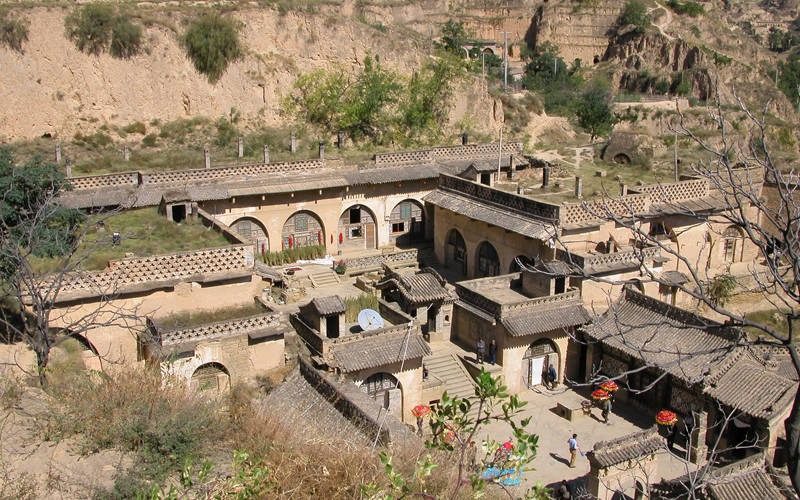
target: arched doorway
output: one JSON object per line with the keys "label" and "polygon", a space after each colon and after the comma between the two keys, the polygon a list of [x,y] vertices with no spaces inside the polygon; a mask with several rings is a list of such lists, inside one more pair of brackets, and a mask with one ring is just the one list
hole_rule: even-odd
{"label": "arched doorway", "polygon": [[102,363],[98,352],[94,345],[84,336],[76,333],[71,333],[66,330],[59,330],[59,343],[53,347],[51,360],[54,365],[60,364],[71,365],[82,365],[84,369],[102,371]]}
{"label": "arched doorway", "polygon": [[522,266],[529,268],[533,267],[533,261],[529,257],[522,255],[517,255],[512,261],[509,267],[509,273],[514,273],[522,271]]}
{"label": "arched doorway", "polygon": [[476,273],[476,277],[483,277],[496,276],[500,274],[500,268],[499,257],[496,250],[492,244],[487,241],[485,241],[479,245],[476,256],[477,260]]}
{"label": "arched doorway", "polygon": [[399,416],[402,412],[402,390],[397,379],[392,374],[380,372],[372,375],[365,380],[361,385],[361,389],[385,408]]}
{"label": "arched doorway", "polygon": [[735,226],[728,226],[723,233],[723,261],[726,263],[742,262],[742,253],[744,238],[741,229]]}
{"label": "arched doorway", "polygon": [[462,236],[458,230],[452,229],[449,233],[445,247],[445,266],[449,267],[452,265],[454,269],[458,270],[461,274],[466,276],[467,272],[467,255],[465,242]]}
{"label": "arched doorway", "polygon": [[243,217],[233,222],[230,227],[241,237],[248,240],[254,241],[256,244],[257,251],[263,254],[269,251],[269,240],[266,230],[262,224],[256,219],[248,217]]}
{"label": "arched doorway", "polygon": [[558,352],[555,344],[549,339],[541,339],[532,343],[526,351],[523,357],[523,363],[522,370],[523,382],[528,388],[532,388],[543,383],[545,374],[551,365],[555,367],[557,374],[560,366]]}
{"label": "arched doorway", "polygon": [[402,245],[424,240],[425,233],[424,224],[423,207],[418,201],[411,199],[407,199],[397,204],[392,210],[390,214],[390,241],[396,245]]}
{"label": "arched doorway", "polygon": [[376,248],[376,219],[373,213],[364,205],[355,205],[345,210],[341,215],[338,224],[338,235],[339,247],[343,249],[367,249]]}
{"label": "arched doorway", "polygon": [[322,222],[320,218],[312,212],[303,210],[296,212],[289,217],[283,227],[282,232],[282,248],[286,249],[291,248],[304,247],[318,245],[325,245],[325,236]]}
{"label": "arched doorway", "polygon": [[230,376],[228,371],[221,363],[211,362],[202,365],[196,369],[192,375],[190,383],[191,388],[198,391],[211,390],[218,392],[222,392],[227,391],[230,387]]}

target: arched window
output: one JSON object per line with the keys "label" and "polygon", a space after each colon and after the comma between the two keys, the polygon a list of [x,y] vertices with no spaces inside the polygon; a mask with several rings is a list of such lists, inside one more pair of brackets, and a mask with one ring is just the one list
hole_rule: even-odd
{"label": "arched window", "polygon": [[355,248],[359,249],[368,248],[376,248],[376,240],[375,217],[369,208],[363,205],[354,205],[345,210],[340,216],[338,224],[338,239],[340,248]]}
{"label": "arched window", "polygon": [[263,253],[269,251],[269,241],[265,229],[261,223],[255,219],[247,217],[236,220],[230,227],[241,237],[256,242],[258,251]]}
{"label": "arched window", "polygon": [[558,372],[560,364],[557,350],[555,345],[550,339],[541,339],[532,343],[526,351],[523,357],[523,364],[522,368],[523,380],[526,386],[530,388],[543,383],[544,375],[552,365],[556,370],[557,378],[561,378],[561,374]]}
{"label": "arched window", "polygon": [[735,226],[728,226],[723,233],[723,258],[724,262],[729,263],[740,262],[742,259],[743,236],[741,230]]}
{"label": "arched window", "polygon": [[400,391],[398,381],[393,375],[386,373],[376,373],[367,378],[361,385],[361,389],[378,402],[385,408],[389,409],[393,398],[399,396],[401,392],[394,393],[395,390]]}
{"label": "arched window", "polygon": [[499,257],[494,247],[488,242],[484,242],[478,247],[477,260],[477,277],[483,277],[496,276],[500,274]]}
{"label": "arched window", "polygon": [[315,213],[308,211],[299,211],[289,217],[283,227],[282,232],[282,248],[293,248],[320,245],[325,245],[325,236],[322,221]]}
{"label": "arched window", "polygon": [[206,390],[211,390],[221,392],[228,390],[230,386],[230,376],[228,370],[220,363],[213,362],[204,364],[196,369],[191,378],[191,387],[195,390],[201,391]]}
{"label": "arched window", "polygon": [[400,245],[405,244],[424,239],[424,212],[423,207],[418,201],[411,199],[407,199],[402,201],[395,206],[390,213],[390,241]]}
{"label": "arched window", "polygon": [[463,274],[466,275],[467,271],[467,255],[465,242],[462,236],[458,230],[452,229],[448,235],[446,248],[445,263],[448,266],[452,265]]}

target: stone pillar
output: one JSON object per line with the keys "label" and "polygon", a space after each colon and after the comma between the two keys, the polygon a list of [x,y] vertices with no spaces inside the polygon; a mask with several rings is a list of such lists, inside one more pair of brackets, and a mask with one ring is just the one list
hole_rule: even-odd
{"label": "stone pillar", "polygon": [[628,187],[627,184],[621,183],[620,182],[619,189],[619,196],[626,196],[628,191]]}
{"label": "stone pillar", "polygon": [[467,145],[468,143],[468,135],[465,131],[462,135],[461,140],[462,138],[462,145]]}
{"label": "stone pillar", "polygon": [[325,143],[322,141],[320,141],[319,144],[319,158],[320,160],[324,160]]}
{"label": "stone pillar", "polygon": [[582,197],[582,176],[576,176],[575,179],[575,188],[574,193],[576,198],[581,199]]}
{"label": "stone pillar", "polygon": [[517,185],[517,194],[519,195],[523,195],[524,193],[523,187],[519,185]]}
{"label": "stone pillar", "polygon": [[210,168],[211,166],[211,161],[210,152],[208,148],[204,148],[204,156],[205,168]]}
{"label": "stone pillar", "polygon": [[58,164],[60,164],[61,160],[61,148],[60,144],[56,144],[55,149],[55,162]]}
{"label": "stone pillar", "polygon": [[586,348],[586,353],[585,366],[586,371],[584,375],[584,382],[589,382],[591,378],[593,370],[593,365],[595,345],[592,341],[592,343],[587,343]]}
{"label": "stone pillar", "polygon": [[294,154],[296,151],[296,135],[293,131],[290,135],[290,153]]}
{"label": "stone pillar", "polygon": [[514,156],[515,155],[510,155],[509,158],[509,169],[507,177],[509,179],[513,179],[515,178],[515,174],[516,162]]}
{"label": "stone pillar", "polygon": [[345,137],[345,132],[340,130],[337,134],[337,147],[338,149],[342,149],[344,145]]}
{"label": "stone pillar", "polygon": [[542,189],[545,189],[549,187],[550,175],[550,167],[543,167],[542,176]]}
{"label": "stone pillar", "polygon": [[71,160],[67,157],[65,159],[66,177],[71,179],[72,175],[72,169]]}
{"label": "stone pillar", "polygon": [[244,154],[244,148],[243,139],[242,137],[238,137],[238,158],[242,158]]}
{"label": "stone pillar", "polygon": [[263,147],[264,163],[267,164],[270,162],[269,157],[269,146],[265,144]]}
{"label": "stone pillar", "polygon": [[131,151],[129,147],[127,146],[125,146],[123,152],[123,156],[125,161],[129,161],[130,159]]}
{"label": "stone pillar", "polygon": [[691,436],[690,459],[691,462],[697,464],[701,464],[705,462],[708,449],[706,443],[706,438],[708,427],[708,415],[707,411],[702,411],[698,412],[693,412],[695,422],[695,426]]}

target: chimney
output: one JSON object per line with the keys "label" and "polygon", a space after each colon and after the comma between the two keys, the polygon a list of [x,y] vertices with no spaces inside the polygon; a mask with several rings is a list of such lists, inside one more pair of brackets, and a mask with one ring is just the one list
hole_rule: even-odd
{"label": "chimney", "polygon": [[66,177],[71,179],[72,175],[72,168],[70,159],[67,157],[66,159],[65,157]]}
{"label": "chimney", "polygon": [[290,153],[294,154],[296,151],[296,136],[295,132],[291,132],[290,139]]}
{"label": "chimney", "polygon": [[211,161],[210,152],[208,148],[206,148],[208,147],[204,148],[204,156],[205,168],[210,168],[211,166]]}
{"label": "chimney", "polygon": [[55,162],[58,164],[60,164],[61,160],[61,148],[60,144],[56,144],[55,149]]}
{"label": "chimney", "polygon": [[125,161],[129,161],[130,159],[131,151],[129,147],[130,146],[125,146],[123,152],[123,156]]}
{"label": "chimney", "polygon": [[544,168],[543,166],[542,177],[542,189],[546,189],[549,187],[550,175],[550,167],[545,166]]}
{"label": "chimney", "polygon": [[619,196],[626,196],[628,193],[628,188],[627,184],[621,183],[619,185]]}
{"label": "chimney", "polygon": [[468,135],[465,131],[462,135],[461,140],[462,138],[462,145],[467,145],[468,143]]}
{"label": "chimney", "polygon": [[238,157],[241,158],[243,157],[244,151],[243,139],[242,137],[238,137]]}
{"label": "chimney", "polygon": [[265,144],[263,147],[264,161],[265,165],[269,163],[269,146]]}
{"label": "chimney", "polygon": [[320,160],[324,160],[325,143],[322,141],[320,141],[319,144],[319,158]]}
{"label": "chimney", "polygon": [[337,133],[337,147],[338,149],[342,149],[344,145],[345,137],[345,132],[341,130]]}
{"label": "chimney", "polygon": [[582,197],[582,176],[576,176],[575,179],[575,197],[579,199],[583,198]]}

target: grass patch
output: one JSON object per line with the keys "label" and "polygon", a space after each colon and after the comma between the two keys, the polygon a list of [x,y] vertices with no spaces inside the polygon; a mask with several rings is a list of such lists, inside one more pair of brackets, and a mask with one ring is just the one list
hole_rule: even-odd
{"label": "grass patch", "polygon": [[255,303],[213,311],[201,311],[173,314],[157,320],[158,326],[174,329],[190,328],[205,324],[248,317],[267,312],[259,303]]}
{"label": "grass patch", "polygon": [[10,11],[5,9],[0,9],[0,44],[5,46],[20,53],[24,52],[22,47],[24,42],[27,42],[29,33],[29,22],[27,18],[17,17]]}
{"label": "grass patch", "polygon": [[[788,335],[788,324],[785,315],[776,309],[759,311],[748,313],[744,316],[748,319],[773,329],[780,334],[786,336]],[[760,329],[753,327],[746,327],[745,330],[751,338],[755,339],[760,335],[768,335]],[[795,320],[792,327],[796,332],[800,325],[800,320]]]}
{"label": "grass patch", "polygon": [[326,256],[326,247],[323,245],[311,245],[313,246],[300,247],[285,249],[278,252],[266,252],[261,255],[262,260],[269,265],[278,265],[296,262],[299,260],[310,260],[320,258]]}
{"label": "grass patch", "polygon": [[[127,252],[139,256],[144,256],[193,250],[202,248],[226,246],[230,243],[220,234],[203,226],[201,222],[188,219],[179,224],[173,222],[158,214],[156,207],[123,211],[104,220],[104,228],[89,228],[77,252],[84,253],[91,250],[91,254],[81,266],[87,270],[97,270],[105,268],[109,260],[123,258]],[[44,272],[58,264],[56,259],[39,259],[34,263],[37,270]],[[112,236],[114,232],[119,232],[122,238],[120,246],[112,246]]]}
{"label": "grass patch", "polygon": [[348,297],[344,299],[344,302],[346,307],[345,320],[349,323],[356,322],[359,312],[364,309],[372,309],[377,311],[379,307],[378,299],[376,296],[369,294],[362,294],[357,297]]}

